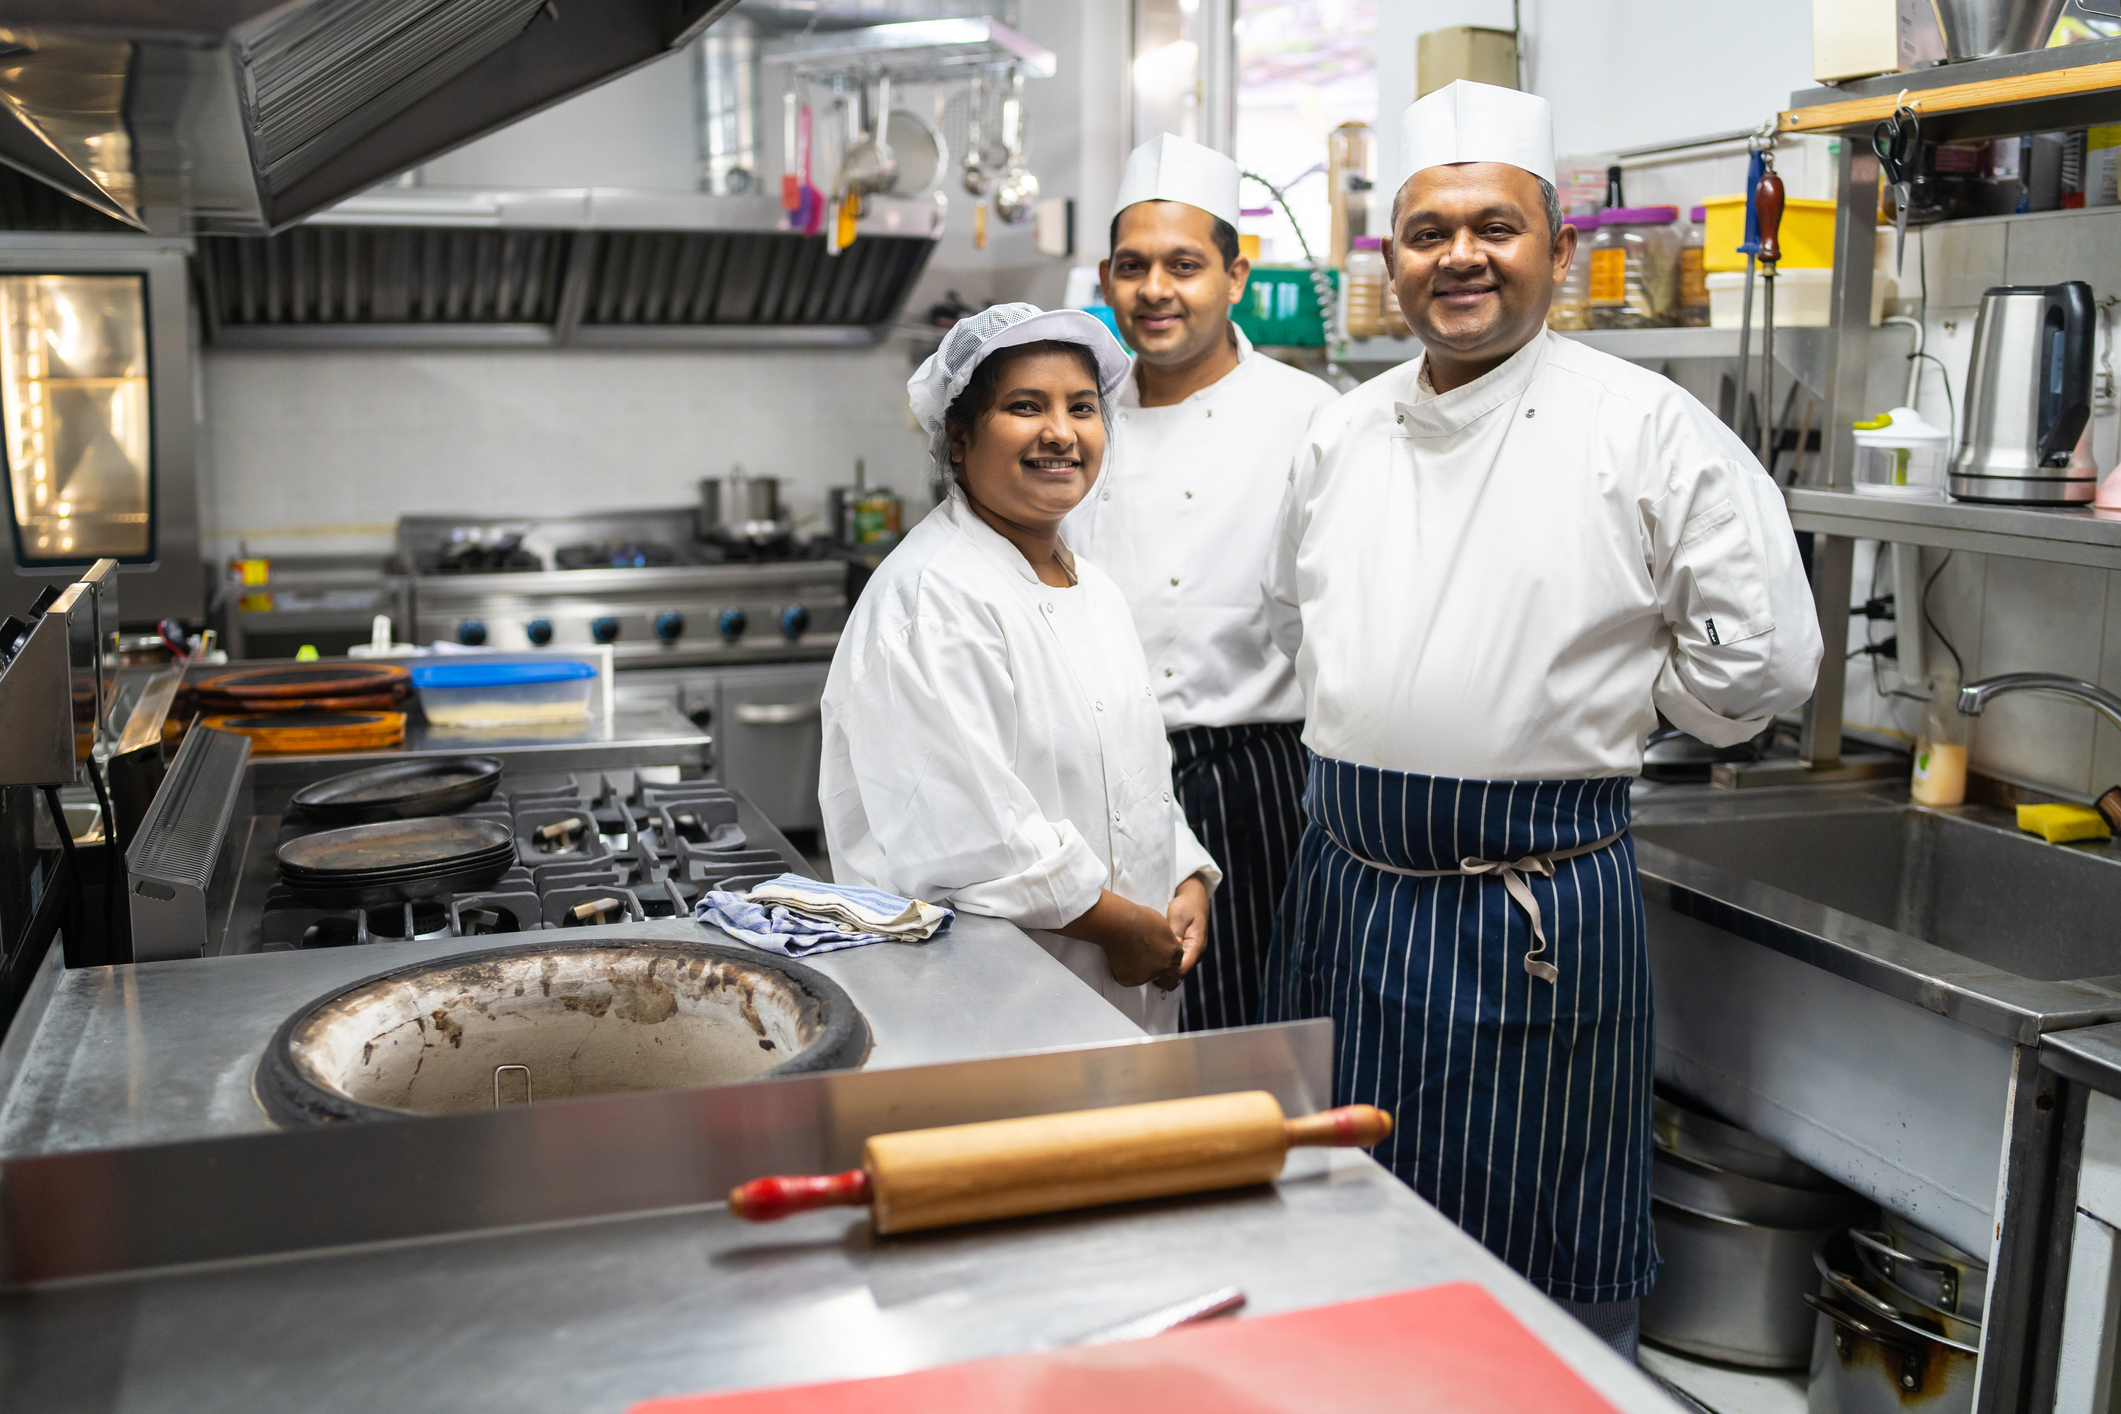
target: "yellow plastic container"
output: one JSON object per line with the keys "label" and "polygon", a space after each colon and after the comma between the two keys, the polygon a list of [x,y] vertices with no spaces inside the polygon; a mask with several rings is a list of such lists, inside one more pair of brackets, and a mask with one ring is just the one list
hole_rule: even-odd
{"label": "yellow plastic container", "polygon": [[[1832,268],[1837,203],[1822,200],[1787,198],[1781,228],[1782,268]],[[1708,197],[1703,203],[1707,212],[1704,245],[1704,269],[1709,272],[1744,271],[1746,258],[1737,248],[1744,242],[1745,200],[1743,195]]]}

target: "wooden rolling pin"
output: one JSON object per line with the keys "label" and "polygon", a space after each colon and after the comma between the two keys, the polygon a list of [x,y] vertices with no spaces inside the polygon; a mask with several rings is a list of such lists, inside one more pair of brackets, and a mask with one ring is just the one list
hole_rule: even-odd
{"label": "wooden rolling pin", "polygon": [[865,1143],[862,1167],[841,1174],[759,1178],[735,1188],[728,1199],[735,1216],[765,1222],[816,1208],[868,1205],[875,1231],[886,1234],[1271,1182],[1280,1174],[1288,1148],[1300,1146],[1370,1147],[1390,1135],[1391,1115],[1371,1105],[1348,1106],[1289,1121],[1272,1094],[1253,1091],[878,1135]]}

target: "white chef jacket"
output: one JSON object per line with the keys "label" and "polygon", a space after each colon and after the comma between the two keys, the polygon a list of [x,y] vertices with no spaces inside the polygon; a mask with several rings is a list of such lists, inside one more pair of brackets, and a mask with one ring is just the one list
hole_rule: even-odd
{"label": "white chef jacket", "polygon": [[1274,643],[1259,584],[1273,546],[1286,475],[1313,413],[1337,397],[1331,385],[1256,352],[1234,324],[1240,364],[1221,379],[1174,405],[1144,409],[1133,372],[1120,390],[1106,474],[1063,526],[1067,542],[1110,574],[1125,595],[1142,640],[1166,730],[1299,720],[1305,711],[1290,659]]}
{"label": "white chef jacket", "polygon": [[1131,1019],[1153,1034],[1178,1030],[1179,993],[1117,984],[1101,948],[1048,931],[1087,913],[1106,889],[1162,913],[1183,880],[1198,873],[1212,892],[1222,873],[1193,836],[1173,795],[1170,752],[1127,607],[1111,580],[1079,556],[1077,586],[1060,590],[1041,583],[1024,557],[954,493],[908,534],[868,583],[839,639],[824,694],[820,798],[834,878],[1006,919],[1018,925]]}
{"label": "white chef jacket", "polygon": [[1638,774],[1656,708],[1680,728],[1715,745],[1743,741],[1810,696],[1822,652],[1815,611],[1779,490],[1741,443],[1696,400],[1667,379],[1544,330],[1504,365],[1441,396],[1428,390],[1418,358],[1362,386],[1318,416],[1292,469],[1268,587],[1277,640],[1293,656],[1308,706],[1305,742],[1323,756],[1405,772],[1465,779],[1552,780]]}

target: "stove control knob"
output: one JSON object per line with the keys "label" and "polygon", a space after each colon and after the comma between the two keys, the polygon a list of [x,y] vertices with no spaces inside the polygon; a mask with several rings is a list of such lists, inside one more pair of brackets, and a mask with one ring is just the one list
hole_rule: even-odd
{"label": "stove control knob", "polygon": [[601,616],[592,620],[590,630],[593,641],[599,644],[609,644],[615,642],[620,635],[620,625],[617,618],[609,616]]}
{"label": "stove control knob", "polygon": [[719,615],[717,626],[722,636],[727,640],[733,642],[742,636],[748,626],[748,617],[744,610],[734,608],[725,610]]}
{"label": "stove control knob", "polygon": [[667,642],[675,641],[683,635],[685,624],[683,615],[675,611],[664,611],[657,614],[653,622],[653,631],[658,639]]}
{"label": "stove control knob", "polygon": [[471,647],[483,646],[487,640],[487,630],[482,620],[472,618],[461,621],[457,629],[457,637],[460,644]]}
{"label": "stove control knob", "polygon": [[780,617],[780,627],[785,637],[792,641],[800,639],[807,630],[810,622],[810,613],[804,606],[798,604],[785,607]]}
{"label": "stove control knob", "polygon": [[529,621],[525,626],[526,637],[532,645],[542,647],[550,644],[554,635],[554,627],[549,619],[540,618]]}

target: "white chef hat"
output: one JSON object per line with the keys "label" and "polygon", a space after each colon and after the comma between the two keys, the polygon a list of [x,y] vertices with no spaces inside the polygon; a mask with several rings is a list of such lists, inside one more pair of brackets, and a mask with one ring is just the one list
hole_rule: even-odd
{"label": "white chef hat", "polygon": [[1461,79],[1424,97],[1406,108],[1402,120],[1402,180],[1430,167],[1492,161],[1516,166],[1551,184],[1556,177],[1553,111],[1549,100],[1520,91]]}
{"label": "white chef hat", "polygon": [[1240,169],[1234,160],[1219,151],[1166,132],[1140,145],[1131,153],[1124,170],[1114,211],[1115,215],[1134,204],[1149,200],[1169,200],[1191,205],[1235,227],[1239,224]]}
{"label": "white chef hat", "polygon": [[1049,340],[1085,345],[1096,361],[1101,396],[1109,397],[1123,381],[1129,369],[1129,358],[1105,324],[1085,311],[1072,309],[1044,310],[1030,303],[999,304],[958,321],[945,334],[938,350],[924,361],[907,384],[912,409],[922,428],[937,439],[942,435],[945,412],[965,388],[978,366],[992,355],[1010,347]]}

